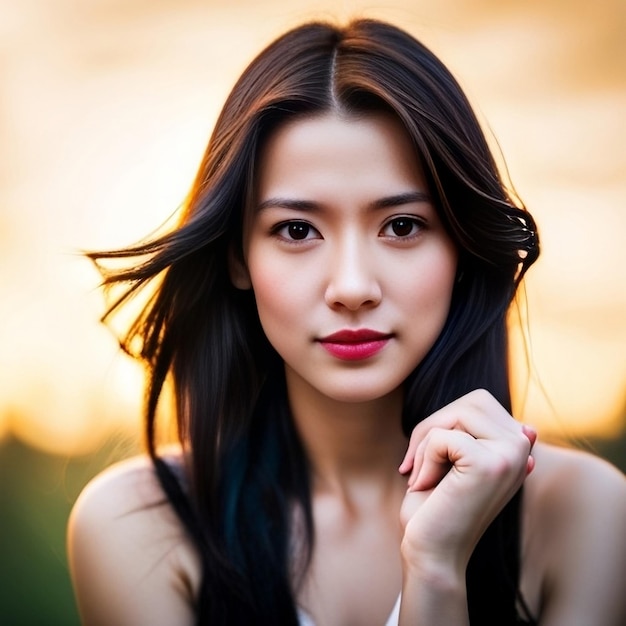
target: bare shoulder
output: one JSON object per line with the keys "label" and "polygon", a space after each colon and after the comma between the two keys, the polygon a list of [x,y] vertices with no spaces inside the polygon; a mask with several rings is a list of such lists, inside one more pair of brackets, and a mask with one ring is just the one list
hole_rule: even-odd
{"label": "bare shoulder", "polygon": [[566,476],[570,476],[573,488],[580,481],[586,482],[596,479],[601,479],[608,482],[608,486],[617,489],[623,489],[626,481],[623,473],[613,465],[598,456],[582,450],[539,442],[535,447],[533,455],[537,461],[537,476],[546,488],[556,488],[555,482],[563,489],[563,480]]}
{"label": "bare shoulder", "polygon": [[[107,523],[113,519],[120,518],[135,512],[140,514],[160,503],[165,503],[167,499],[156,476],[151,460],[146,456],[138,456],[117,463],[109,467],[90,481],[82,491],[73,509],[71,519],[72,523],[85,517],[93,518],[94,523]],[[170,517],[166,514],[162,518]]]}
{"label": "bare shoulder", "polygon": [[599,626],[623,624],[626,619],[626,601],[621,587],[626,576],[626,543],[623,538],[626,525],[626,478],[621,471],[603,459],[587,452],[538,443],[533,452],[536,462],[535,469],[525,483],[525,542],[529,568],[540,575],[543,601],[542,624],[550,625],[565,624],[574,626],[593,623]]}
{"label": "bare shoulder", "polygon": [[584,451],[544,444],[537,444],[533,452],[536,462],[535,469],[525,482],[526,500],[529,515],[541,524],[547,534],[554,533],[553,540],[563,536],[563,528],[589,531],[603,528],[607,531],[626,528],[626,477],[619,469],[599,457]]}
{"label": "bare shoulder", "polygon": [[137,457],[112,466],[90,482],[80,495],[72,511],[68,526],[68,549],[72,578],[83,623],[104,625],[193,623],[191,608],[199,570],[195,553],[155,474],[151,461],[146,457]]}
{"label": "bare shoulder", "polygon": [[[536,462],[536,468],[527,481],[526,488],[544,506],[551,502],[563,506],[580,506],[585,508],[579,513],[594,516],[600,514],[604,511],[619,510],[626,507],[626,478],[621,471],[600,457],[584,451],[547,444],[538,443],[533,452]],[[586,506],[598,503],[600,511]]]}

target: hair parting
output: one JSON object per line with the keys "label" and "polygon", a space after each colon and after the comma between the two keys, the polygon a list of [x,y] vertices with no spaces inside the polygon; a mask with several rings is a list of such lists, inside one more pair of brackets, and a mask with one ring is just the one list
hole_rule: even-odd
{"label": "hair parting", "polygon": [[[356,20],[343,27],[315,22],[293,29],[272,43],[245,70],[228,97],[214,129],[179,223],[169,232],[127,249],[88,255],[103,271],[105,286],[124,284],[126,291],[108,310],[112,313],[145,288],[153,288],[149,300],[121,342],[125,350],[137,355],[146,365],[149,374],[145,405],[146,444],[163,489],[198,549],[202,564],[202,583],[196,606],[197,624],[298,624],[294,587],[308,566],[314,541],[308,461],[289,414],[282,363],[262,332],[252,292],[236,288],[229,277],[229,259],[242,257],[243,224],[254,199],[258,154],[269,135],[288,120],[334,111],[359,116],[385,110],[402,122],[422,165],[438,213],[459,251],[459,280],[455,285],[449,318],[438,340],[407,382],[402,426],[407,435],[421,419],[472,389],[486,388],[510,411],[506,315],[519,283],[540,252],[535,222],[520,201],[507,193],[478,121],[454,77],[428,49],[402,30],[375,20]],[[468,577],[470,623],[514,624],[518,579],[519,492],[496,519],[472,556]],[[165,385],[171,381],[175,395],[178,436],[186,454],[184,479],[158,452],[157,406]],[[126,261],[124,269],[107,270],[108,261]]]}

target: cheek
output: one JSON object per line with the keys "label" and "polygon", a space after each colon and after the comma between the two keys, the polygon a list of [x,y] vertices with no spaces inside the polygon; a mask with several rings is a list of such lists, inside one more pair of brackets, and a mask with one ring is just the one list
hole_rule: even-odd
{"label": "cheek", "polygon": [[404,299],[404,311],[410,314],[420,331],[421,338],[428,343],[434,342],[442,330],[448,317],[456,273],[456,257],[452,255],[446,255],[433,258],[431,263],[421,265],[418,271],[413,274],[415,280],[397,284],[397,288],[402,290],[404,295],[398,296]]}
{"label": "cheek", "polygon": [[414,276],[413,291],[416,301],[420,302],[425,306],[448,310],[456,275],[457,260],[454,252],[445,249],[431,255],[427,262],[422,264],[410,275]]}
{"label": "cheek", "polygon": [[424,286],[425,296],[425,300],[430,303],[432,307],[447,311],[449,307],[455,280],[456,266],[451,263],[446,266],[441,266],[434,268],[432,272],[428,276]]}
{"label": "cheek", "polygon": [[302,303],[302,280],[295,280],[291,273],[285,270],[284,263],[273,263],[271,257],[259,258],[258,255],[250,258],[249,263],[251,269],[250,276],[261,324],[268,338],[272,341],[277,332],[283,331],[293,324],[294,318],[301,311]]}

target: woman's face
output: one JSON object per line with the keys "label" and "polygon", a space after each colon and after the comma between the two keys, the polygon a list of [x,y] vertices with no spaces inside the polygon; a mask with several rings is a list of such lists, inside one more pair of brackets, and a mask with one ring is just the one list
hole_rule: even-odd
{"label": "woman's face", "polygon": [[375,114],[362,117],[345,117],[331,113],[286,123],[271,136],[260,154],[256,203],[246,225],[244,253],[247,268],[238,280],[243,287],[249,280],[255,295],[260,321],[269,340],[285,362],[287,382],[292,392],[300,386],[340,401],[359,402],[380,398],[396,391],[433,345],[447,318],[456,271],[457,253],[432,204],[421,168],[402,125],[388,114]]}

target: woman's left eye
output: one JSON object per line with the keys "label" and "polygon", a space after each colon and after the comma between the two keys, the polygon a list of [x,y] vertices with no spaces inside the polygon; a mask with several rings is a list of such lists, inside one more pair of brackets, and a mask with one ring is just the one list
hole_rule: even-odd
{"label": "woman's left eye", "polygon": [[381,236],[397,238],[405,238],[417,235],[424,226],[422,222],[415,217],[401,216],[392,219],[386,223],[381,231]]}

